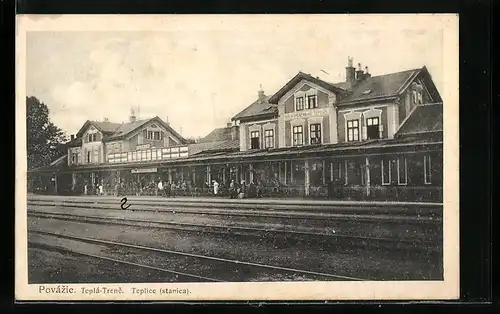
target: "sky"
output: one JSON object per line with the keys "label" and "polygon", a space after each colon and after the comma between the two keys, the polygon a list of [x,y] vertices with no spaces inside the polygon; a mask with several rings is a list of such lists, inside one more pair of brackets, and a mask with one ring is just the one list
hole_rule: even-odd
{"label": "sky", "polygon": [[357,16],[297,16],[289,15],[285,18],[240,15],[205,18],[201,16],[186,16],[184,20],[149,31],[116,31],[94,31],[29,31],[26,38],[26,95],[36,97],[48,106],[51,120],[69,135],[77,132],[86,120],[125,122],[129,119],[131,108],[135,108],[139,119],[159,116],[185,137],[198,137],[206,135],[215,128],[225,126],[232,117],[256,100],[260,85],[267,95],[272,95],[300,71],[313,75],[330,82],[344,81],[348,55],[354,59],[354,64],[367,65],[372,76],[427,66],[439,91],[443,89],[443,29],[422,19],[405,23],[387,22],[390,18],[367,19]]}

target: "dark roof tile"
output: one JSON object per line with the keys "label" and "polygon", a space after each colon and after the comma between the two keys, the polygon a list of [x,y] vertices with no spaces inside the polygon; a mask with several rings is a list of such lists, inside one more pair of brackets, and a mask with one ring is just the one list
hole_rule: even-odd
{"label": "dark roof tile", "polygon": [[216,142],[220,141],[224,141],[231,140],[231,129],[230,127],[226,127],[224,128],[217,128],[215,129],[206,136],[200,140],[199,141],[198,143]]}
{"label": "dark roof tile", "polygon": [[350,94],[343,98],[339,103],[342,104],[382,97],[393,96],[397,96],[401,88],[408,82],[411,77],[415,77],[419,73],[420,69],[413,69],[405,71],[376,76],[366,78],[353,88],[350,90]]}
{"label": "dark roof tile", "polygon": [[119,123],[106,122],[98,121],[90,121],[92,125],[93,125],[98,128],[98,129],[104,133],[114,133],[118,128],[121,124]]}
{"label": "dark roof tile", "polygon": [[404,136],[419,133],[435,132],[439,132],[443,130],[443,110],[442,103],[436,103],[432,104],[419,105],[415,108],[407,119],[402,124],[396,135],[397,136]]}
{"label": "dark roof tile", "polygon": [[118,126],[113,133],[109,138],[111,139],[120,137],[125,135],[131,132],[137,128],[151,120],[152,119],[145,119],[141,120],[138,120],[133,122],[118,124]]}
{"label": "dark roof tile", "polygon": [[236,120],[246,118],[257,116],[266,115],[273,115],[278,113],[278,109],[276,105],[270,104],[268,101],[270,97],[265,95],[263,100],[257,100],[243,110],[232,118],[232,120]]}

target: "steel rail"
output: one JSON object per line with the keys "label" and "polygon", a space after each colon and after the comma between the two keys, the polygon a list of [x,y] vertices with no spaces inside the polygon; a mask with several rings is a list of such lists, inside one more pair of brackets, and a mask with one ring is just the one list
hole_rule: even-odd
{"label": "steel rail", "polygon": [[[137,263],[97,255],[76,251],[60,246],[41,243],[30,241],[33,244],[40,247],[46,247],[52,249],[60,250],[84,256],[91,257],[112,262],[124,264],[137,267],[163,272],[199,279],[210,281],[219,282],[223,282],[222,280],[191,274],[163,268]],[[42,231],[38,231],[28,230],[31,232],[42,234],[49,234]],[[64,237],[63,235],[59,237]]]}
{"label": "steel rail", "polygon": [[29,232],[49,235],[61,238],[65,238],[73,240],[102,244],[112,245],[122,247],[137,249],[147,251],[151,251],[180,256],[194,257],[195,258],[232,264],[249,266],[254,267],[285,271],[296,273],[333,278],[339,279],[360,281],[364,281],[367,279],[363,279],[354,277],[337,275],[291,268],[257,263],[248,262],[223,258],[217,257],[177,251],[163,249],[144,246],[118,242],[93,238],[82,237],[73,235],[52,232],[35,229],[31,229]]}
{"label": "steel rail", "polygon": [[[163,229],[170,229],[186,231],[198,231],[210,233],[216,233],[231,234],[228,232],[209,230],[206,228],[221,229],[236,231],[250,232],[273,233],[288,234],[302,236],[306,236],[325,237],[333,239],[347,239],[359,241],[373,241],[395,243],[403,243],[415,245],[431,245],[432,241],[419,241],[411,239],[373,237],[339,234],[333,234],[287,230],[254,228],[248,227],[201,224],[196,224],[175,222],[157,221],[127,218],[80,215],[60,213],[54,213],[39,211],[29,211],[28,216],[43,218],[53,218],[81,222],[79,221],[88,222],[103,222],[107,224],[112,224],[114,220],[116,224],[138,226],[134,223],[158,224]],[[189,230],[184,227],[198,228],[198,230]],[[180,226],[180,228],[173,228],[173,226]]]}

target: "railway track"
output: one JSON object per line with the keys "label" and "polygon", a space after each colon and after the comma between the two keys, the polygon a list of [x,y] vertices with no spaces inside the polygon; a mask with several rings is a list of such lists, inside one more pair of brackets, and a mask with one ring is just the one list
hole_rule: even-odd
{"label": "railway track", "polygon": [[[190,281],[217,282],[240,281],[308,280],[329,281],[338,280],[361,281],[366,279],[285,267],[216,257],[137,245],[119,242],[59,233],[34,229],[28,231],[30,235],[29,243],[33,246],[50,250],[59,250],[113,262],[133,267],[138,267],[172,274]],[[82,243],[94,245],[98,248],[91,248],[80,245]],[[192,271],[188,272],[178,269],[196,269],[197,273]],[[173,266],[171,269],[158,266],[166,264]],[[89,251],[97,250],[102,254],[96,254]],[[41,237],[37,239],[34,235]]]}
{"label": "railway track", "polygon": [[[442,217],[433,215],[425,216],[418,215],[414,216],[395,214],[386,215],[382,214],[357,213],[345,213],[337,212],[333,213],[315,212],[293,211],[282,211],[271,209],[263,210],[261,209],[245,210],[214,208],[207,210],[200,210],[184,209],[174,204],[155,206],[141,204],[141,206],[134,206],[129,211],[140,212],[177,213],[197,215],[235,217],[258,218],[268,218],[320,220],[322,221],[326,220],[370,222],[374,221],[388,223],[430,224],[433,225],[442,223]],[[120,207],[115,204],[101,203],[90,203],[86,202],[78,203],[57,203],[46,201],[42,202],[28,202],[28,206],[44,206],[74,208],[100,209],[114,211],[124,211]]]}
{"label": "railway track", "polygon": [[73,222],[97,224],[110,225],[116,225],[153,228],[186,232],[194,232],[202,234],[217,234],[227,236],[254,237],[276,241],[283,240],[290,244],[294,241],[310,241],[314,239],[316,244],[326,246],[346,247],[361,246],[375,249],[386,248],[393,249],[434,251],[439,250],[439,246],[433,241],[411,239],[407,239],[392,237],[379,237],[334,233],[301,231],[297,231],[285,229],[267,228],[258,228],[242,226],[226,225],[215,225],[160,221],[154,221],[146,219],[81,215],[62,213],[57,213],[29,210],[28,217],[47,219],[54,219]]}

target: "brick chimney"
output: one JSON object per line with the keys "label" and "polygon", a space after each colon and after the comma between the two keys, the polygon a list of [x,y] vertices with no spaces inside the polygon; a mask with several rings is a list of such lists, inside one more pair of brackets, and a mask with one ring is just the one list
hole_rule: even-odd
{"label": "brick chimney", "polygon": [[231,125],[231,123],[228,123],[228,127],[232,128],[231,129],[231,140],[238,140],[239,138],[239,126],[235,124]]}
{"label": "brick chimney", "polygon": [[129,119],[131,123],[136,121],[136,118],[135,111],[132,107],[131,112],[131,114],[129,118]]}
{"label": "brick chimney", "polygon": [[355,69],[353,66],[353,59],[350,57],[348,57],[348,64],[346,68],[346,82],[349,83],[349,88],[352,88],[355,84]]}
{"label": "brick chimney", "polygon": [[364,77],[365,78],[371,77],[371,74],[369,72],[368,66],[365,66],[365,70]]}
{"label": "brick chimney", "polygon": [[360,81],[364,78],[363,76],[364,72],[361,67],[361,63],[358,63],[358,68],[355,73],[356,73],[356,81]]}
{"label": "brick chimney", "polygon": [[71,141],[73,141],[75,139],[75,135],[73,134],[71,134],[70,139],[71,137]]}
{"label": "brick chimney", "polygon": [[266,96],[263,90],[262,89],[262,85],[260,85],[260,88],[258,92],[258,101],[260,102],[264,102],[266,97]]}

